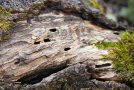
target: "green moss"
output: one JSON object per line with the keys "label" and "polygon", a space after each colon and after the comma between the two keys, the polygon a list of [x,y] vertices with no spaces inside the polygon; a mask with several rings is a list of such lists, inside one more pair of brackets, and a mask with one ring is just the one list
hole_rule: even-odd
{"label": "green moss", "polygon": [[104,14],[104,8],[95,0],[88,0],[89,5],[99,10],[101,14]]}
{"label": "green moss", "polygon": [[134,78],[134,32],[128,33],[130,32],[125,32],[120,35],[121,39],[119,42],[100,42],[96,44],[97,47],[103,49],[107,49],[109,50],[109,54],[107,55],[103,55],[104,59],[107,60],[112,60],[113,62],[113,69],[125,80],[130,80]]}
{"label": "green moss", "polygon": [[117,44],[118,46],[118,42],[114,43],[110,42],[99,42],[95,44],[98,48],[105,49],[112,47],[116,47]]}
{"label": "green moss", "polygon": [[[0,32],[3,33],[7,32],[9,29],[11,24],[10,23],[8,19],[8,17],[11,12],[11,10],[4,10],[1,6],[0,9]],[[3,34],[1,34],[0,37],[0,42],[2,40],[3,36]]]}

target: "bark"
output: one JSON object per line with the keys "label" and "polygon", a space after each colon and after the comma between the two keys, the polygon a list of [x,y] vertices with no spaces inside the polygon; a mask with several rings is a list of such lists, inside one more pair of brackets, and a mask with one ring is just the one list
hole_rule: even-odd
{"label": "bark", "polygon": [[[130,85],[126,85],[112,69],[112,62],[108,61],[104,62],[105,61],[99,60],[102,58],[101,54],[107,54],[107,50],[101,50],[95,47],[93,43],[104,40],[109,41],[117,41],[119,37],[118,35],[114,34],[114,32],[107,28],[115,29],[119,29],[121,30],[125,28],[115,23],[114,24],[106,20],[104,16],[100,16],[99,11],[88,6],[81,2],[83,0],[43,0],[39,0],[39,2],[30,2],[26,4],[23,2],[19,2],[22,7],[27,7],[22,10],[18,7],[13,9],[13,17],[10,19],[12,20],[16,19],[17,21],[16,25],[11,29],[12,33],[10,37],[5,41],[0,44],[0,76],[1,80],[0,84],[1,90],[9,89],[14,90],[18,89],[23,90],[84,90],[94,90],[98,89],[107,90],[129,90],[133,88],[128,86]],[[102,26],[108,27],[106,28],[99,27],[91,22],[97,23]],[[30,23],[27,23],[25,19],[30,18]],[[17,0],[15,0],[14,4],[16,5]],[[2,6],[7,8],[4,3]],[[9,4],[13,3],[12,1],[9,1]]]}

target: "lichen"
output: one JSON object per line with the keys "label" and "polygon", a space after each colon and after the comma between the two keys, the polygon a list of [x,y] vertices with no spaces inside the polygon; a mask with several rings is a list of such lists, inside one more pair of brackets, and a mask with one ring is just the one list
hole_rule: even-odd
{"label": "lichen", "polygon": [[113,62],[113,70],[117,72],[121,77],[124,80],[130,80],[134,78],[134,32],[123,32],[120,36],[121,40],[118,41],[120,42],[102,42],[96,43],[96,46],[99,48],[103,49],[107,49],[109,50],[109,54],[107,55],[103,55],[105,61],[106,60],[112,60]]}

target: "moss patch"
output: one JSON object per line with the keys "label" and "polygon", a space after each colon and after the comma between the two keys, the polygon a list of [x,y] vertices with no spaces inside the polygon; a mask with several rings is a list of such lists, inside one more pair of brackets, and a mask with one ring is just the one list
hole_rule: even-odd
{"label": "moss patch", "polygon": [[96,46],[99,48],[103,49],[107,49],[109,50],[109,54],[107,55],[103,55],[104,59],[107,60],[112,60],[113,62],[113,69],[125,80],[130,80],[134,78],[134,32],[123,32],[122,34],[121,32],[120,38],[121,36],[121,40],[118,42],[100,42],[96,43]]}
{"label": "moss patch", "polygon": [[0,36],[0,40],[1,42],[3,37],[3,33],[4,33],[8,31],[11,24],[10,23],[8,19],[8,17],[11,12],[11,10],[4,10],[1,6],[0,8],[0,32],[1,32]]}

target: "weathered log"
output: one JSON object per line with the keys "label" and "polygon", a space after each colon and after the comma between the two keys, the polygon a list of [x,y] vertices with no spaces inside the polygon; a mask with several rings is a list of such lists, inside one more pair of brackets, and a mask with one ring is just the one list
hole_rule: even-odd
{"label": "weathered log", "polygon": [[[97,18],[91,8],[81,2],[83,0],[39,0],[40,3],[36,2],[30,2],[26,5],[22,2],[19,1],[20,5],[24,5],[23,8],[25,12],[20,11],[20,8],[13,8],[14,12],[13,15],[17,14],[16,20],[22,19],[21,21],[17,21],[16,25],[11,29],[12,33],[10,37],[5,41],[0,44],[0,67],[1,89],[5,90],[6,88],[9,89],[14,90],[18,89],[23,90],[31,90],[35,89],[40,90],[84,90],[84,89],[93,90],[99,89],[106,90],[128,90],[133,89],[124,83],[114,71],[112,71],[112,61],[107,61],[105,62],[100,59],[102,58],[101,54],[108,54],[107,50],[100,50],[93,45],[96,42],[104,40],[113,42],[117,41],[119,37],[114,32],[109,29],[103,28],[98,26],[91,23],[94,20],[100,24],[104,20],[106,20],[99,17],[99,12],[95,9],[95,14],[97,14]],[[112,22],[102,23],[112,29],[119,29],[120,26],[112,27],[114,26],[108,25]],[[30,25],[26,21],[26,19],[29,14],[32,16]],[[37,11],[36,15],[33,11],[27,12],[34,9],[38,10]],[[84,16],[83,11],[87,11],[88,16]],[[3,7],[8,8],[13,5],[9,5],[9,7],[6,7],[5,4],[2,4]],[[12,1],[8,1],[9,4],[13,3]],[[22,16],[17,17],[21,14]],[[16,6],[16,1],[14,3]]]}

